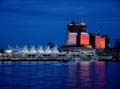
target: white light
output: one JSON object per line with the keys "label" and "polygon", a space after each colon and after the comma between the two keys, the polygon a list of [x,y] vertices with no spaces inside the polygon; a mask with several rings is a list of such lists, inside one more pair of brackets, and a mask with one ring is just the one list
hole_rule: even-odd
{"label": "white light", "polygon": [[72,26],[74,24],[68,24]]}
{"label": "white light", "polygon": [[5,53],[10,54],[14,51],[11,50],[5,50]]}
{"label": "white light", "polygon": [[83,32],[80,33],[83,34],[87,34],[89,33]]}

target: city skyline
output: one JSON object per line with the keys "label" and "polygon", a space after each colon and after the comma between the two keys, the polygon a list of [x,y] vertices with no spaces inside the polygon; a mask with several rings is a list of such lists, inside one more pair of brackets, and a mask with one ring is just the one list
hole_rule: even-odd
{"label": "city skyline", "polygon": [[1,45],[0,43],[0,48],[6,48],[8,44],[15,46],[16,44],[22,46],[24,42],[25,43],[29,45],[34,45],[32,44],[39,45],[45,45],[49,42],[52,42],[56,44],[56,45],[60,45],[64,44],[66,32],[67,32],[67,24],[68,24],[72,21],[81,22],[81,19],[85,21],[87,25],[87,29],[85,29],[89,32],[96,33],[97,30],[101,35],[108,35],[110,39],[110,43],[114,43],[117,38],[120,38],[120,26],[119,28],[120,20],[120,11],[119,13],[120,7],[120,1],[118,0],[91,0],[93,1],[86,0],[82,1],[76,0],[65,0],[67,1],[61,0],[62,1],[48,0],[44,1],[44,0],[17,0],[1,0],[0,3],[0,37],[1,35],[0,39]]}

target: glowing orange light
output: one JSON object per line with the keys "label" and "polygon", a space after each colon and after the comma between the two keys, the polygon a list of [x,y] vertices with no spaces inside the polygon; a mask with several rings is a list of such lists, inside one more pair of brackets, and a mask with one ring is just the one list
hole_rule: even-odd
{"label": "glowing orange light", "polygon": [[99,48],[104,49],[105,47],[105,37],[96,36],[96,48]]}
{"label": "glowing orange light", "polygon": [[89,34],[81,34],[80,39],[80,44],[83,45],[89,45]]}
{"label": "glowing orange light", "polygon": [[92,46],[90,45],[85,45],[86,48],[92,48]]}

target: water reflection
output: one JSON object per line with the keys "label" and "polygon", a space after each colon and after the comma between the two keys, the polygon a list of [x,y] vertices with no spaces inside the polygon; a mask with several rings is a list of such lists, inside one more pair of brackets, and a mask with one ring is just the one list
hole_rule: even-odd
{"label": "water reflection", "polygon": [[91,67],[92,63],[88,62],[80,62],[80,71],[79,69],[80,73],[80,87],[83,89],[87,88],[90,89],[94,89],[92,87],[91,78],[92,74],[91,71]]}
{"label": "water reflection", "polygon": [[69,72],[67,80],[67,87],[70,89],[105,89],[105,80],[106,82],[105,77],[105,70],[106,72],[105,67],[105,63],[103,62],[76,62],[76,63],[70,66],[69,67]]}
{"label": "water reflection", "polygon": [[77,74],[79,73],[77,73],[78,71],[77,67],[78,69],[78,65],[72,64],[69,66],[69,69],[67,77],[67,84],[66,82],[67,85],[66,86],[70,89],[76,88],[77,87],[77,83],[80,81],[77,81],[78,79],[77,75],[78,76]]}
{"label": "water reflection", "polygon": [[96,68],[96,88],[99,89],[106,89],[106,69],[105,62],[96,62],[95,66],[96,66],[95,70]]}
{"label": "water reflection", "polygon": [[120,89],[120,65],[119,63],[111,62],[106,62],[108,63],[102,62],[76,62],[69,64],[55,63],[37,62],[0,62],[0,89],[41,89]]}

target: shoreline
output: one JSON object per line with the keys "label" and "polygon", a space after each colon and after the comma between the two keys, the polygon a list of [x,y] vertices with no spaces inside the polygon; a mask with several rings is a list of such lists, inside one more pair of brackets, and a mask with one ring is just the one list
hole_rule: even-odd
{"label": "shoreline", "polygon": [[[66,63],[70,62],[70,60],[60,59],[59,60],[53,59],[46,59],[48,60],[39,59],[29,60],[25,59],[15,60],[8,59],[6,60],[1,59],[0,62],[61,62]],[[98,61],[94,60],[93,61],[89,60],[85,61],[83,60],[79,60],[79,62],[83,62],[81,61],[88,62],[120,62],[120,60],[116,60],[110,59],[108,60],[105,59],[101,60],[96,60]],[[75,60],[74,62],[76,62]]]}
{"label": "shoreline", "polygon": [[13,60],[9,59],[6,60],[2,59],[1,59],[0,62],[61,62],[65,63],[69,62],[69,60],[61,59],[57,60],[55,59],[46,59],[48,60],[39,59],[29,60],[25,59],[15,60],[11,59]]}

